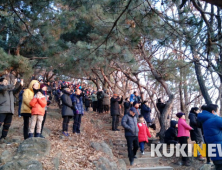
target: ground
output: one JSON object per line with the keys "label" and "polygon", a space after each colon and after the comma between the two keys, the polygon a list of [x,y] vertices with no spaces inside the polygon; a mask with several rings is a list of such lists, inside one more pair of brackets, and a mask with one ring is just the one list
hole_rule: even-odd
{"label": "ground", "polygon": [[[72,127],[73,121],[70,122],[69,127],[69,131],[70,137],[66,137],[62,135],[62,118],[59,109],[55,105],[51,105],[49,110],[46,121],[45,126],[45,135],[51,143],[51,150],[49,155],[45,157],[38,161],[42,162],[44,170],[49,170],[57,168],[64,170],[68,169],[83,170],[90,170],[95,169],[95,162],[101,157],[110,157],[102,152],[97,151],[93,149],[89,144],[93,141],[99,142],[104,141],[108,144],[112,145],[111,142],[114,134],[115,136],[121,135],[121,140],[125,141],[123,134],[123,129],[119,132],[115,132],[111,131],[111,118],[109,114],[98,114],[92,111],[87,112],[83,117],[82,122],[81,133],[80,135],[72,134]],[[13,117],[12,125],[10,128],[8,136],[8,141],[7,145],[1,145],[0,150],[0,156],[5,149],[11,152],[16,152],[20,142],[24,141],[23,140],[22,129],[23,125],[23,121],[22,117],[20,118],[15,114]],[[198,169],[202,164],[200,161],[194,160],[192,167],[187,168],[176,165],[179,160],[174,158],[161,158],[159,165],[171,166],[175,169]],[[120,150],[114,149],[115,147],[111,146],[113,149],[113,153],[115,157],[114,161],[118,162],[118,159],[126,157],[126,156],[120,154]],[[155,132],[153,130],[151,135],[155,136]],[[150,147],[146,147],[146,151],[149,151]],[[133,167],[137,167],[136,165]],[[130,168],[129,166],[126,168]]]}

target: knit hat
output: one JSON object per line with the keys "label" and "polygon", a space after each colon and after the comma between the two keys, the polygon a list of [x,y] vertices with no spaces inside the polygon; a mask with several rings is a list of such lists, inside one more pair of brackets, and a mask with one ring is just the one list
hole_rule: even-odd
{"label": "knit hat", "polygon": [[186,114],[184,113],[180,112],[175,115],[179,118],[180,118],[184,115]]}
{"label": "knit hat", "polygon": [[43,83],[43,84],[40,85],[40,89],[44,88],[45,87],[47,86]]}
{"label": "knit hat", "polygon": [[133,107],[131,107],[130,110],[131,111],[135,113],[137,113],[137,110]]}

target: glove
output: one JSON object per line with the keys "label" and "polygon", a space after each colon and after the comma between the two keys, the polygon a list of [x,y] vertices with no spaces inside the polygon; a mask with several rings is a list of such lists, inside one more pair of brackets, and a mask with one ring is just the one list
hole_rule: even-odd
{"label": "glove", "polygon": [[79,114],[79,112],[80,111],[76,110],[76,114]]}

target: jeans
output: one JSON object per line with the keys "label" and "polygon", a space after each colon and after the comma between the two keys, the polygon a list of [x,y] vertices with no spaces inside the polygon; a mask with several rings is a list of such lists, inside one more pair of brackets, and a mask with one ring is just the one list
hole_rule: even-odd
{"label": "jeans", "polygon": [[139,143],[140,149],[140,151],[143,152],[144,150],[144,148],[145,142],[141,142]]}
{"label": "jeans", "polygon": [[74,117],[73,131],[73,133],[80,133],[80,128],[81,122],[82,114],[75,114]]}
{"label": "jeans", "polygon": [[139,147],[138,136],[126,136],[128,151],[128,155],[130,163],[131,162],[133,161]]}
{"label": "jeans", "polygon": [[12,115],[14,114],[6,113],[0,113],[0,128],[3,123],[2,135],[1,138],[5,138],[7,136],[9,128],[11,124],[12,120]]}
{"label": "jeans", "polygon": [[[187,142],[188,138],[189,137],[183,137],[185,136],[181,137],[178,137],[178,140],[181,145],[184,144],[188,144],[188,140]],[[184,162],[188,160],[188,157],[182,157],[182,161],[184,161]],[[184,152],[185,150],[186,155],[188,155],[188,146],[186,146]]]}
{"label": "jeans", "polygon": [[112,130],[116,130],[118,128],[119,122],[119,115],[115,115],[113,116],[112,117]]}

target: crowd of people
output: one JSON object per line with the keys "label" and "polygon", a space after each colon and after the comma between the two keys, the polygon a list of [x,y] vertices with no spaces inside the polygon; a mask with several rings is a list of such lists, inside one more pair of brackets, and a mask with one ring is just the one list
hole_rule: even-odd
{"label": "crowd of people", "polygon": [[[75,84],[71,84],[63,81],[45,83],[41,80],[32,80],[27,88],[23,88],[23,81],[15,78],[13,80],[12,76],[0,76],[0,126],[3,125],[2,133],[0,140],[4,140],[6,137],[12,121],[12,117],[14,113],[14,95],[19,92],[19,102],[18,113],[19,117],[23,117],[23,135],[25,139],[32,137],[44,137],[42,133],[46,119],[47,113],[47,107],[51,104],[53,100],[57,103],[61,110],[63,120],[62,125],[62,134],[69,137],[68,128],[70,119],[73,119],[73,127],[72,131],[75,135],[80,133],[81,120],[84,112],[89,110],[91,106],[95,112],[102,113],[108,113],[110,110],[110,114],[112,117],[112,131],[120,131],[118,129],[122,103],[124,107],[124,115],[121,121],[121,125],[124,127],[128,150],[128,155],[131,165],[133,165],[137,151],[140,147],[141,154],[144,154],[145,144],[151,136],[149,129],[150,128],[156,129],[154,119],[151,119],[151,109],[148,101],[142,101],[141,98],[136,91],[123,101],[123,97],[115,92],[111,96],[108,90],[101,90],[95,91],[79,83]],[[186,118],[185,113],[180,112],[176,114],[178,121],[171,119],[170,126],[165,133],[164,142],[168,144],[187,144],[189,137],[197,144],[201,146],[203,143],[210,144],[222,144],[222,119],[219,115],[218,110],[218,106],[213,104],[203,105],[200,110],[198,107],[192,107],[188,116],[190,123],[186,124]],[[216,157],[211,158],[217,170],[222,169],[222,156],[221,158],[217,149],[216,150]],[[162,115],[166,105],[160,97],[156,104],[156,106]],[[190,160],[186,157],[182,157],[183,165],[190,166]],[[202,156],[198,151],[198,159],[202,161],[206,160]],[[210,159],[207,154],[207,164],[211,163]],[[186,146],[185,152],[187,155],[188,149]]]}

